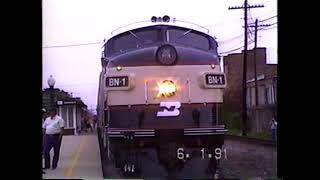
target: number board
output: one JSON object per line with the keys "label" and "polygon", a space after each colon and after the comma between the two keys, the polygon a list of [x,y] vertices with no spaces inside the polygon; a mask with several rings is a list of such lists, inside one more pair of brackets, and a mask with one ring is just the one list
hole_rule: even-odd
{"label": "number board", "polygon": [[120,76],[118,77],[107,77],[106,80],[106,87],[124,87],[128,86],[129,82],[128,80],[128,76]]}
{"label": "number board", "polygon": [[222,74],[206,74],[205,78],[206,80],[206,84],[209,85],[225,85],[225,76]]}

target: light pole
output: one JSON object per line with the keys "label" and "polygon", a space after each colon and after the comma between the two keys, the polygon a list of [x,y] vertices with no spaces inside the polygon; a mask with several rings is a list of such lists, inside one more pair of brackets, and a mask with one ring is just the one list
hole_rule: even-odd
{"label": "light pole", "polygon": [[48,84],[50,89],[50,108],[53,108],[54,106],[54,98],[53,94],[55,82],[55,80],[51,74],[48,80]]}

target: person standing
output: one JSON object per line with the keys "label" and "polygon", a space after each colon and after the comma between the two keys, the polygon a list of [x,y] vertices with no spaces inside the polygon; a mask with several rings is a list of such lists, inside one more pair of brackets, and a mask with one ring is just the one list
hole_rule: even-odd
{"label": "person standing", "polygon": [[273,117],[270,123],[271,125],[272,139],[272,140],[276,140],[277,132],[277,123]]}
{"label": "person standing", "polygon": [[50,167],[50,152],[52,148],[54,149],[54,153],[52,165],[52,169],[56,169],[58,164],[60,148],[62,139],[64,126],[64,121],[61,117],[57,115],[57,111],[54,107],[54,109],[50,110],[49,117],[44,121],[43,126],[42,125],[44,131],[45,137],[44,136],[45,144],[44,151],[45,161],[45,165],[44,169],[49,169]]}
{"label": "person standing", "polygon": [[94,131],[94,127],[93,120],[90,120],[90,127],[92,134]]}
{"label": "person standing", "polygon": [[[43,108],[42,111],[42,125],[47,117],[47,113],[46,109]],[[42,157],[44,153],[44,146],[45,142],[43,137],[42,146]],[[45,174],[44,170],[43,172],[42,170],[42,174]]]}

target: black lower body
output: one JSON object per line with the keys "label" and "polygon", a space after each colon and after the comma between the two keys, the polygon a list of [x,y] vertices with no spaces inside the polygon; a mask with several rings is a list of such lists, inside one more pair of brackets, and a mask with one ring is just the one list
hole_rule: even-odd
{"label": "black lower body", "polygon": [[51,168],[56,168],[58,165],[60,151],[61,143],[62,139],[60,137],[59,139],[59,134],[54,134],[52,135],[45,135],[44,152],[45,166],[46,170],[48,168],[50,168],[50,160],[51,162],[50,156],[50,152],[53,147],[54,153],[54,154]]}
{"label": "black lower body", "polygon": [[[181,117],[157,119],[154,115],[156,108],[143,109],[142,107],[127,109],[122,107],[118,108],[111,108],[109,126],[104,129],[101,138],[104,143],[106,162],[112,166],[124,175],[133,176],[141,178],[153,178],[157,177],[186,179],[207,178],[211,178],[215,174],[218,167],[221,156],[224,140],[224,134],[226,130],[219,119],[216,113],[218,112],[214,104],[204,106],[200,105],[195,106],[181,107]],[[221,152],[218,157],[216,152]],[[107,175],[108,178],[116,178],[112,177]],[[113,118],[117,117],[118,121]],[[144,115],[140,115],[142,111]]]}

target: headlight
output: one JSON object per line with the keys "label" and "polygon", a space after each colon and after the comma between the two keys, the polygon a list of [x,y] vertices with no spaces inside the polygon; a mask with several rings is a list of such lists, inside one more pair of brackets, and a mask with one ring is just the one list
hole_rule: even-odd
{"label": "headlight", "polygon": [[122,67],[121,66],[117,66],[116,69],[117,71],[121,71],[122,69]]}
{"label": "headlight", "polygon": [[158,97],[162,96],[167,97],[173,96],[175,93],[177,88],[176,87],[176,86],[173,81],[169,80],[164,80],[163,82],[159,83],[158,84]]}
{"label": "headlight", "polygon": [[169,45],[164,45],[160,47],[159,48],[157,51],[157,55],[156,53],[157,59],[161,64],[166,65],[172,65],[176,62],[177,58],[177,54],[176,50],[173,46]]}

